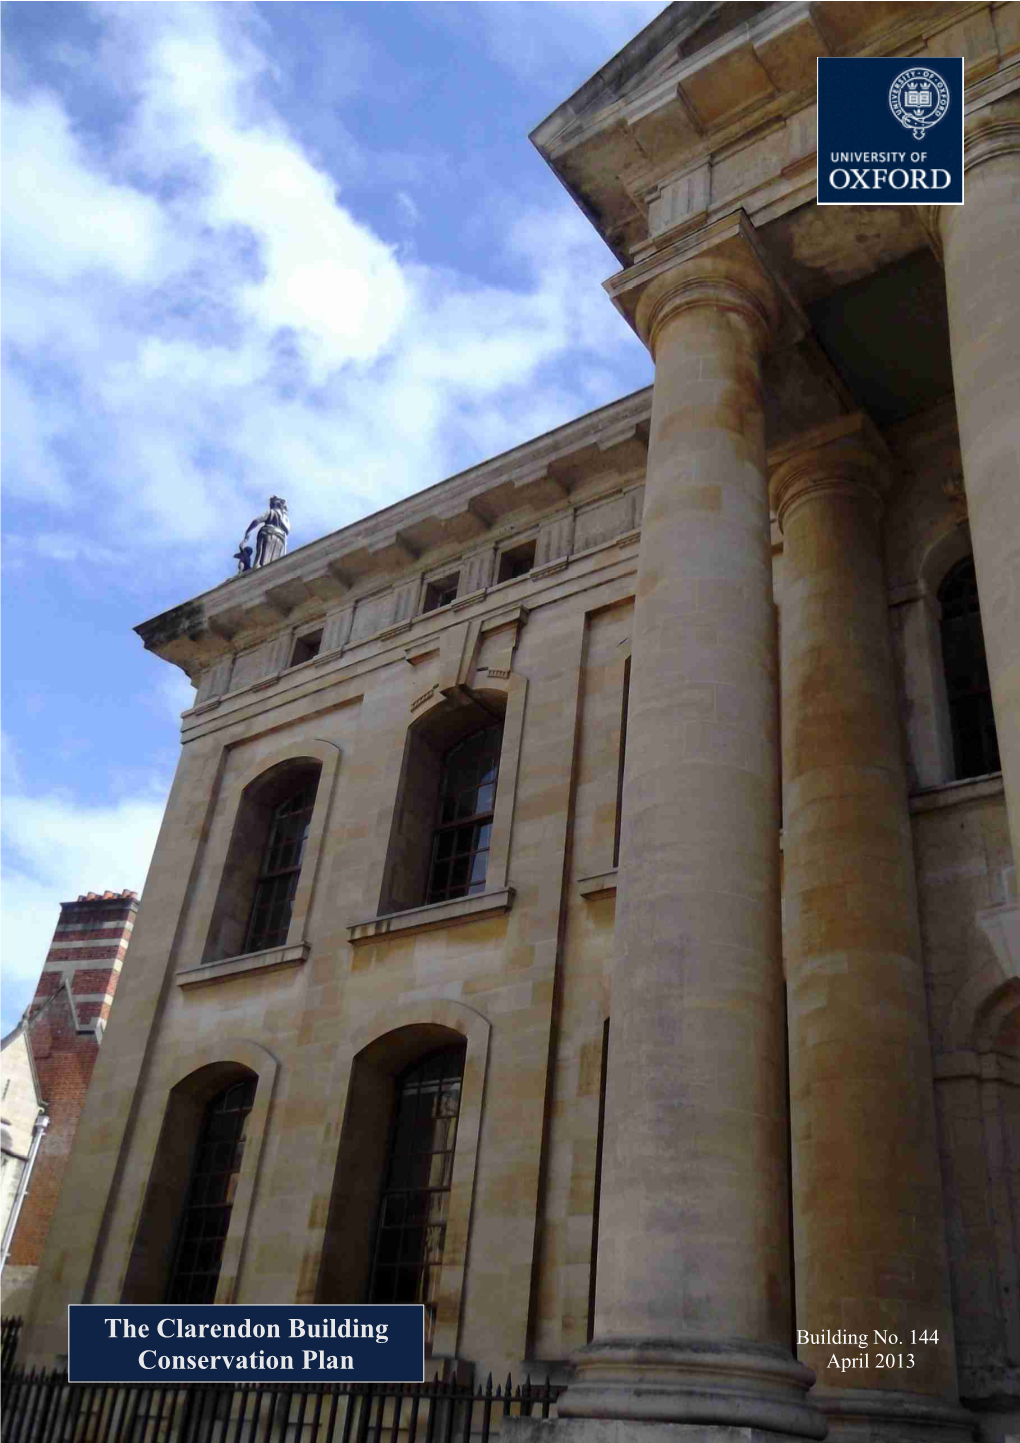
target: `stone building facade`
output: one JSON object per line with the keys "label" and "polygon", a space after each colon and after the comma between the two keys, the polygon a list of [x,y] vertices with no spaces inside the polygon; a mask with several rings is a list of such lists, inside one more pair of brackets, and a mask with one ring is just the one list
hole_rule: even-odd
{"label": "stone building facade", "polygon": [[65,902],[32,1000],[20,1024],[2,1042],[3,1105],[5,1125],[11,1111],[12,1165],[8,1167],[5,1142],[5,1209],[9,1173],[14,1187],[10,1200],[13,1204],[21,1171],[30,1158],[32,1128],[41,1109],[47,1123],[33,1160],[29,1189],[24,1196],[4,1260],[2,1279],[3,1312],[6,1317],[26,1310],[57,1201],[138,910],[137,894],[130,891],[81,894],[76,901]]}
{"label": "stone building facade", "polygon": [[[895,1440],[1003,1438],[1020,1427],[1020,937],[1015,860],[1020,843],[1020,7],[1013,4],[674,4],[537,129],[531,139],[619,258],[608,295],[655,357],[654,385],[219,587],[139,627],[144,644],[198,683],[116,1020],[104,1048],[37,1290],[28,1356],[59,1355],[68,1300],[348,1301],[422,1297],[437,1366],[500,1370],[549,1365],[570,1381],[552,1429],[588,1440],[832,1437]],[[815,206],[814,58],[822,54],[962,55],[967,58],[966,205],[942,210]],[[834,1370],[827,1334],[893,1332],[912,1362]]]}

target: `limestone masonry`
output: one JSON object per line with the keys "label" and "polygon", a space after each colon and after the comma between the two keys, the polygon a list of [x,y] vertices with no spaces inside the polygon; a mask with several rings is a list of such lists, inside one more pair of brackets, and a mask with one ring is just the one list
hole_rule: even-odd
{"label": "limestone masonry", "polygon": [[[229,581],[137,628],[145,644],[198,686],[116,1010],[98,1062],[35,1290],[22,1360],[51,1361],[65,1351],[67,1302],[425,1302],[433,1366],[461,1376],[549,1371],[567,1385],[553,1421],[515,1420],[518,1443],[689,1443],[826,1437],[862,1443],[1003,1440],[1020,1433],[1020,447],[1020,6],[1013,4],[673,4],[533,132],[533,143],[618,258],[607,295],[655,357],[654,385]],[[818,55],[966,56],[965,205],[821,209],[815,203],[815,62]]]}

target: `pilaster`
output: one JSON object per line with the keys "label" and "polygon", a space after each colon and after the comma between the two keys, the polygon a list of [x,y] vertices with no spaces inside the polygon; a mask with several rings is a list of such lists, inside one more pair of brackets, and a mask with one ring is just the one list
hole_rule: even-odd
{"label": "pilaster", "polygon": [[1020,94],[992,103],[968,121],[965,136],[966,205],[939,208],[938,223],[946,280],[955,394],[967,504],[988,665],[1014,857],[1020,855],[1020,501],[1020,448],[1017,413],[1020,379]]}

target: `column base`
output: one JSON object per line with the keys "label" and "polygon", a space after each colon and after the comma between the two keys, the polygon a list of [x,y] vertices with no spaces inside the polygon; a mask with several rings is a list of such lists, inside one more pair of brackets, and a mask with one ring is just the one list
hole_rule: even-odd
{"label": "column base", "polygon": [[[762,1430],[773,1437],[823,1439],[826,1432],[825,1420],[805,1394],[814,1382],[814,1373],[781,1348],[764,1346],[748,1341],[684,1341],[615,1339],[590,1344],[575,1356],[576,1377],[556,1406],[560,1421],[682,1425],[681,1431],[667,1435],[682,1443],[719,1438],[755,1437]],[[652,1439],[641,1427],[632,1436]],[[609,1433],[604,1438],[623,1438],[623,1434]]]}
{"label": "column base", "polygon": [[506,1418],[502,1423],[504,1443],[793,1443],[794,1435],[739,1425],[689,1424],[641,1422],[631,1420],[574,1418],[568,1419]]}
{"label": "column base", "polygon": [[975,1416],[962,1407],[950,1405],[930,1396],[900,1392],[862,1389],[816,1394],[812,1400],[828,1422],[830,1443],[973,1443],[977,1422]]}

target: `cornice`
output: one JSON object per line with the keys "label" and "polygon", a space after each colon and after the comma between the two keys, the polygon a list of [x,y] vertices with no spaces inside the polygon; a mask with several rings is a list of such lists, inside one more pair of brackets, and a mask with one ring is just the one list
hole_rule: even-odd
{"label": "cornice", "polygon": [[[654,34],[651,26],[532,132],[533,143],[624,266],[656,230],[657,220],[649,211],[649,197],[674,174],[701,165],[714,165],[727,152],[814,103],[816,57],[902,55],[924,51],[929,39],[988,7],[977,3],[902,3],[890,6],[809,4],[798,1],[763,6],[748,19],[748,7],[676,6],[664,13]],[[998,67],[993,56],[972,67],[967,81],[986,86]],[[781,173],[788,190],[797,191],[796,176],[786,172],[805,158],[792,153]],[[752,208],[744,195],[733,195],[729,202]]]}
{"label": "cornice", "polygon": [[260,634],[277,630],[295,610],[318,602],[327,609],[358,601],[393,584],[402,572],[416,565],[426,570],[430,552],[477,549],[486,539],[496,543],[515,525],[523,530],[531,523],[529,515],[569,502],[570,493],[582,481],[603,474],[609,489],[622,472],[633,472],[646,455],[652,391],[649,387],[452,477],[294,551],[265,568],[234,577],[135,628],[146,648],[189,671],[207,666],[236,646],[236,637],[254,645]]}

